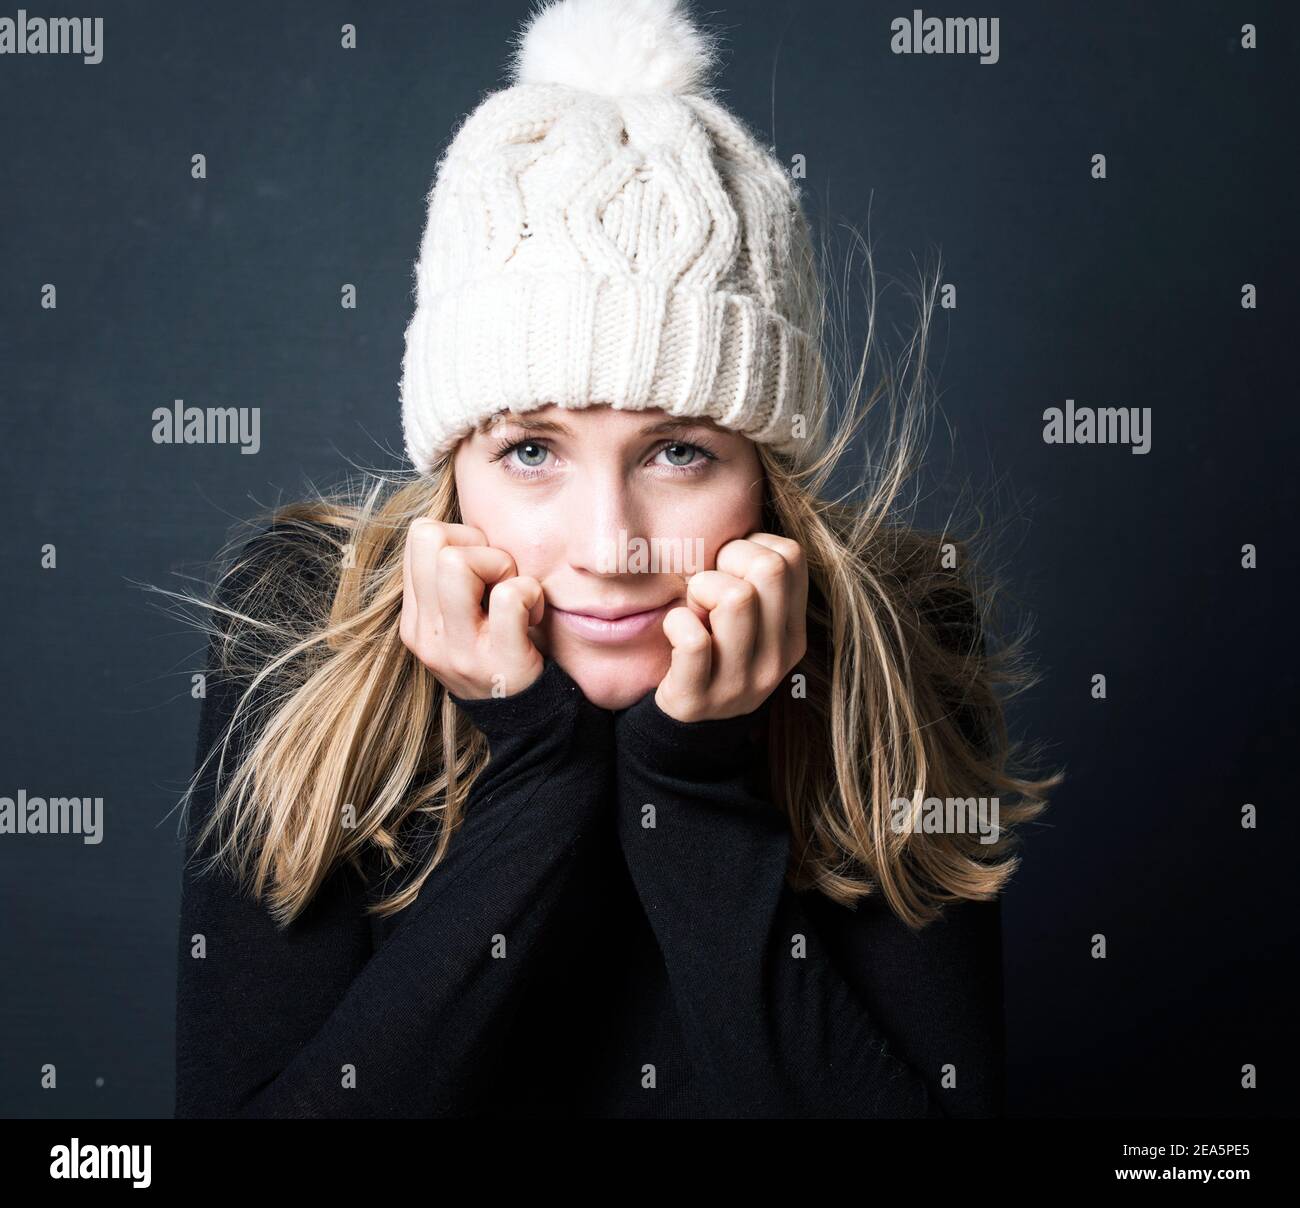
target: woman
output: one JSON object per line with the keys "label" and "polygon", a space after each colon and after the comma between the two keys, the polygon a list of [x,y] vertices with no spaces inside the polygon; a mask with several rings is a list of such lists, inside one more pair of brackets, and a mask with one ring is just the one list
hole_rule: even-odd
{"label": "woman", "polygon": [[[561,0],[533,15],[518,45],[511,86],[489,96],[455,133],[431,191],[402,380],[403,431],[415,474],[403,485],[281,509],[223,580],[201,724],[189,850],[211,856],[184,876],[178,996],[178,1114],[272,1116],[973,1116],[1002,1109],[999,892],[1014,869],[1010,827],[1040,810],[1049,784],[1013,775],[995,685],[1006,664],[986,652],[963,548],[893,522],[912,451],[915,417],[891,428],[891,467],[853,504],[820,497],[861,420],[855,391],[833,436],[821,330],[825,302],[797,192],[783,169],[706,87],[717,45],[674,0]],[[995,799],[992,828],[934,826],[930,801]]]}

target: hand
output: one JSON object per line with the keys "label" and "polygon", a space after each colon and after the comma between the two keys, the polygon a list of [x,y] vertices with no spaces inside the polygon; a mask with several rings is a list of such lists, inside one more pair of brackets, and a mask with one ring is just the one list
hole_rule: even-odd
{"label": "hand", "polygon": [[[505,551],[489,546],[484,532],[475,527],[420,518],[410,524],[404,552],[404,595],[399,631],[401,640],[452,694],[465,700],[516,695],[535,681],[544,669],[544,658],[531,641],[527,628],[540,622],[544,609],[544,595],[537,579],[518,575],[514,559]],[[483,593],[492,584],[486,617],[482,605]]]}
{"label": "hand", "polygon": [[668,611],[662,626],[673,648],[671,667],[656,690],[655,701],[663,712],[683,722],[741,716],[755,711],[805,654],[808,577],[803,551],[796,541],[760,532],[726,543],[718,553],[715,570],[696,573],[687,583],[687,604]]}

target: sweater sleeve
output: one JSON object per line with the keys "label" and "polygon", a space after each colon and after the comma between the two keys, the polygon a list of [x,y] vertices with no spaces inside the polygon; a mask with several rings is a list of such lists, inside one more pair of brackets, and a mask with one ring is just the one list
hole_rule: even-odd
{"label": "sweater sleeve", "polygon": [[[1000,935],[985,926],[989,915],[959,915],[955,926],[939,921],[913,935],[891,914],[885,922],[877,904],[859,918],[834,902],[810,903],[786,884],[790,829],[766,790],[763,753],[749,733],[755,716],[683,723],[662,712],[651,693],[616,718],[618,828],[624,857],[663,956],[692,1062],[700,1072],[713,1114],[724,1117],[935,1117],[996,1112],[1002,1042],[1000,997],[990,1010],[989,978],[1000,988]],[[888,987],[890,977],[907,985],[916,1013],[890,1012],[896,1025],[919,1035],[887,1032],[860,987],[873,979]],[[895,964],[882,979],[865,978],[856,986],[841,975],[842,960],[874,959]],[[834,954],[816,919],[838,910],[850,939]],[[951,962],[954,945],[977,935],[980,947]],[[960,980],[972,966],[994,963],[966,986]],[[943,1089],[949,1062],[961,1092]],[[904,1053],[932,1062],[923,1067],[906,1060]]]}
{"label": "sweater sleeve", "polygon": [[[195,873],[187,862],[182,881],[178,956],[176,1116],[181,1117],[430,1117],[471,1115],[484,1108],[495,1076],[494,1062],[524,984],[534,976],[548,941],[548,923],[572,873],[579,837],[611,800],[612,715],[591,705],[560,666],[551,659],[531,686],[508,698],[456,702],[488,739],[489,763],[476,782],[448,852],[381,948],[373,950],[363,887],[351,868],[334,871],[304,914],[282,931],[263,906],[244,894],[224,872]],[[236,689],[214,673],[202,711],[198,754],[201,760],[229,720]],[[212,776],[195,792],[192,834],[214,804]]]}

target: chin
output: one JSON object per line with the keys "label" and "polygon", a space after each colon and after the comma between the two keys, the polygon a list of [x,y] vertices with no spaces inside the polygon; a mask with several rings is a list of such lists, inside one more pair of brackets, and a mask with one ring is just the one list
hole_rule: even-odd
{"label": "chin", "polygon": [[669,668],[671,657],[667,650],[603,652],[597,650],[576,647],[554,651],[554,658],[580,688],[586,698],[597,707],[610,710],[621,710],[631,706],[656,689]]}

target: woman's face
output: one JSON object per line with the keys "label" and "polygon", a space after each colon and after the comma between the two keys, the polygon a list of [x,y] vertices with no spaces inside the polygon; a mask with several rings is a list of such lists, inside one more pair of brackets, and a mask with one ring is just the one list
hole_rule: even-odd
{"label": "woman's face", "polygon": [[519,573],[539,581],[545,597],[545,617],[529,633],[538,649],[556,660],[597,707],[623,709],[656,688],[669,668],[671,648],[660,624],[668,609],[684,604],[688,576],[713,567],[720,547],[761,527],[763,473],[754,444],[746,437],[698,421],[675,419],[660,410],[618,411],[604,405],[569,411],[553,405],[518,418],[504,413],[493,427],[465,438],[455,453],[454,470],[463,521],[482,530],[489,544],[511,554]]}

